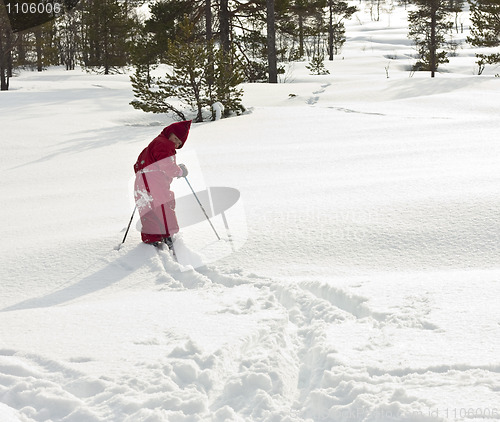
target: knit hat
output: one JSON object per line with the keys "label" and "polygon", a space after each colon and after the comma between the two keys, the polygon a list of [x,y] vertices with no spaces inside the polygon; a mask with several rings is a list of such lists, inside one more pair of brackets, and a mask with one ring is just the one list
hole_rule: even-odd
{"label": "knit hat", "polygon": [[163,134],[168,137],[173,133],[181,140],[182,144],[179,148],[182,148],[187,139],[192,121],[188,120],[186,121],[182,121],[174,123],[168,126],[163,130]]}

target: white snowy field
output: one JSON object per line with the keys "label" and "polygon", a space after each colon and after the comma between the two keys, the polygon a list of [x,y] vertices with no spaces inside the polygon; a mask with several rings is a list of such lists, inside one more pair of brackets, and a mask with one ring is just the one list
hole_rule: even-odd
{"label": "white snowy field", "polygon": [[[464,45],[433,80],[425,73],[409,75],[413,50],[400,12],[372,23],[361,13],[349,24],[348,41],[341,55],[326,64],[331,74],[312,77],[301,62],[291,66],[283,83],[245,85],[245,103],[250,112],[240,117],[194,125],[185,147],[177,155],[188,167],[196,191],[211,186],[239,189],[241,212],[229,224],[246,223],[246,228],[232,226],[238,250],[195,269],[178,266],[167,253],[141,243],[135,220],[124,246],[116,251],[132,212],[130,185],[137,154],[172,120],[165,116],[143,114],[127,104],[133,98],[127,75],[103,76],[54,69],[41,73],[25,72],[11,80],[11,91],[0,93],[1,180],[0,237],[0,422],[97,422],[258,421],[289,422],[426,421],[488,421],[500,419],[500,145],[499,141],[500,81],[492,67],[475,76],[474,51]],[[187,228],[179,242],[204,255]],[[202,239],[213,235],[207,222],[196,226]],[[189,193],[180,179],[172,185],[178,197]],[[216,216],[214,223],[224,236],[224,227]]]}

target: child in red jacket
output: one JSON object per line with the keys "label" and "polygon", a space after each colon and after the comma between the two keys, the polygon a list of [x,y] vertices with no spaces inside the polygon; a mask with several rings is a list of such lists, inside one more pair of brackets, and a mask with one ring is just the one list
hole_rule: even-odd
{"label": "child in red jacket", "polygon": [[157,245],[162,241],[171,247],[172,241],[171,236],[179,231],[177,220],[175,213],[175,199],[174,194],[170,189],[170,185],[174,177],[185,177],[188,173],[187,168],[182,164],[176,165],[176,150],[183,147],[188,137],[191,121],[181,121],[167,126],[140,154],[134,166],[136,177],[134,189],[134,196],[141,219],[142,226],[141,231],[142,241],[149,244]]}

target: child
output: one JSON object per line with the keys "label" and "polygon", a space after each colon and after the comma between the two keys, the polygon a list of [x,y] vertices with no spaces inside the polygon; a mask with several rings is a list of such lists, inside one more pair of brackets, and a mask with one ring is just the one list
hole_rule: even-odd
{"label": "child", "polygon": [[170,248],[172,244],[172,235],[179,231],[177,220],[175,213],[175,199],[174,194],[170,189],[170,185],[174,177],[186,177],[188,173],[187,168],[182,164],[176,165],[176,150],[183,147],[188,137],[191,121],[181,121],[167,126],[140,154],[134,166],[136,177],[134,189],[134,197],[142,222],[141,235],[143,242],[157,246],[164,241]]}

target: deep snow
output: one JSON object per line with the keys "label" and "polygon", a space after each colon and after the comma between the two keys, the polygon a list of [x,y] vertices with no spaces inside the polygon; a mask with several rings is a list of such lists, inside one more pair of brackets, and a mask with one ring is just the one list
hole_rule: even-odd
{"label": "deep snow", "polygon": [[[482,76],[474,75],[473,50],[464,45],[433,81],[428,74],[408,75],[413,53],[399,8],[390,18],[371,23],[362,12],[349,25],[348,40],[342,54],[329,64],[330,75],[310,76],[302,62],[291,65],[282,84],[246,84],[244,102],[250,112],[240,117],[195,125],[177,161],[186,163],[197,191],[213,186],[237,188],[242,196],[230,221],[238,250],[204,255],[205,264],[194,269],[174,263],[166,251],[158,252],[141,242],[135,223],[124,246],[116,251],[131,213],[132,166],[139,152],[170,120],[165,116],[147,115],[130,108],[131,87],[126,75],[102,76],[52,69],[41,74],[25,72],[11,81],[12,91],[0,93],[2,195],[0,333],[0,421],[30,421],[149,421],[487,421],[500,418],[500,315],[499,304],[500,180],[498,130],[500,83],[492,67]],[[212,244],[210,226],[199,223],[193,233],[186,229],[180,242],[203,256],[197,238]],[[181,179],[172,185],[178,197],[190,193]],[[216,217],[213,221],[224,234],[222,222]]]}

